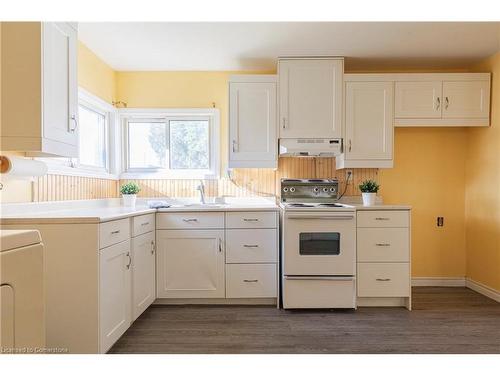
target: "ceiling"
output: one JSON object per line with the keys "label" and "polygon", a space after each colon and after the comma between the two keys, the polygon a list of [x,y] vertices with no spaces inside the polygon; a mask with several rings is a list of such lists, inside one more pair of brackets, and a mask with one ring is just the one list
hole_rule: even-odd
{"label": "ceiling", "polygon": [[181,70],[190,71],[255,70],[274,70],[278,56],[304,56],[325,55],[346,57],[346,70],[366,70],[379,68],[464,68],[500,50],[500,22],[396,22],[321,22],[209,23],[194,23],[168,22],[162,23],[122,22],[79,23],[79,39],[114,69],[120,71],[158,71]]}

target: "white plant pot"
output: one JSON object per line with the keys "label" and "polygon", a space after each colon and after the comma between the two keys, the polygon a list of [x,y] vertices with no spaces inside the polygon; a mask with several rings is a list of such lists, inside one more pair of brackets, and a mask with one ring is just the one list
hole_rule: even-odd
{"label": "white plant pot", "polygon": [[375,205],[375,203],[376,193],[362,193],[363,205],[366,206],[371,206]]}
{"label": "white plant pot", "polygon": [[137,195],[135,194],[122,194],[123,204],[123,206],[128,207],[135,207]]}

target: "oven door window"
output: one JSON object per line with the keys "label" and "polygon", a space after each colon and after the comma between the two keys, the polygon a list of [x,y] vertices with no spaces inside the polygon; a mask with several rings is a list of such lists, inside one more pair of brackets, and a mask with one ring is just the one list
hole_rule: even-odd
{"label": "oven door window", "polygon": [[313,233],[309,233],[300,233],[299,238],[300,245],[299,246],[299,255],[340,255],[340,233],[336,232],[320,233],[317,232]]}

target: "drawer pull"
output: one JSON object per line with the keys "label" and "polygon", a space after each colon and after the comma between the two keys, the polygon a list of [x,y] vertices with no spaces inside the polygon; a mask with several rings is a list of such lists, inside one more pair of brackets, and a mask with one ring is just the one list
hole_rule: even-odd
{"label": "drawer pull", "polygon": [[155,252],[155,245],[154,241],[151,241],[151,254],[153,255]]}
{"label": "drawer pull", "polygon": [[116,234],[120,233],[120,230],[114,230],[116,231],[112,231],[111,234]]}
{"label": "drawer pull", "polygon": [[391,281],[391,279],[389,278],[376,278],[376,281],[383,281],[383,282],[387,281]]}
{"label": "drawer pull", "polygon": [[260,220],[256,218],[251,219],[247,218],[244,218],[243,221],[248,222],[256,222]]}
{"label": "drawer pull", "polygon": [[376,217],[375,220],[384,221],[391,220],[387,217]]}
{"label": "drawer pull", "polygon": [[253,283],[258,282],[258,279],[244,279],[243,281],[247,283]]}
{"label": "drawer pull", "polygon": [[376,243],[375,246],[380,247],[389,247],[390,245],[390,243]]}
{"label": "drawer pull", "polygon": [[188,219],[183,219],[184,222],[196,222],[199,220],[195,218],[190,218]]}
{"label": "drawer pull", "polygon": [[142,225],[140,226],[145,226],[150,224],[150,222],[145,222],[140,224]]}
{"label": "drawer pull", "polygon": [[244,244],[243,247],[248,248],[257,248],[260,246],[258,245],[252,245]]}

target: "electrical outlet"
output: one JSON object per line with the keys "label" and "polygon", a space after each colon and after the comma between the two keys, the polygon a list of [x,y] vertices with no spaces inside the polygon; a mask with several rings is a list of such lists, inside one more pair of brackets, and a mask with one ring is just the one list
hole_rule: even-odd
{"label": "electrical outlet", "polygon": [[437,226],[439,227],[443,227],[444,225],[444,217],[437,217]]}
{"label": "electrical outlet", "polygon": [[346,173],[345,181],[346,180],[348,185],[351,184],[352,184],[353,178],[353,170],[349,169],[348,169],[345,171]]}

